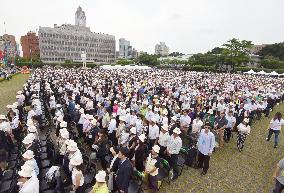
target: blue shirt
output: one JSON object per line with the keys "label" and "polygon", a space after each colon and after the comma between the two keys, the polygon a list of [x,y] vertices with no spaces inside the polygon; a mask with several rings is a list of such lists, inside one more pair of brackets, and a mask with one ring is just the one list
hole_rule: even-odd
{"label": "blue shirt", "polygon": [[198,139],[198,144],[197,144],[199,152],[200,152],[204,155],[209,155],[207,154],[212,153],[213,149],[215,146],[215,137],[213,133],[209,131],[206,135],[205,130],[206,129],[202,129]]}

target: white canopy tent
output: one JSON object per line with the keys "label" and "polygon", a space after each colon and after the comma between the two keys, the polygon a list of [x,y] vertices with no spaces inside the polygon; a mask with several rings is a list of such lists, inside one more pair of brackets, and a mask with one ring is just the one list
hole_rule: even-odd
{"label": "white canopy tent", "polygon": [[277,72],[273,71],[274,72],[269,73],[269,75],[274,76],[278,76],[279,74]]}
{"label": "white canopy tent", "polygon": [[244,72],[244,74],[256,74],[256,72],[251,69],[252,70],[247,71],[249,72]]}
{"label": "white canopy tent", "polygon": [[266,75],[268,74],[264,71],[262,70],[259,72],[256,73],[259,75]]}

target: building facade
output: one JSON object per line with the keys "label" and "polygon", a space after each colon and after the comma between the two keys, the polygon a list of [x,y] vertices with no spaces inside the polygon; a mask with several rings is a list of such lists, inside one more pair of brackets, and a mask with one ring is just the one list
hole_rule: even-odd
{"label": "building facade", "polygon": [[21,36],[21,44],[23,53],[23,57],[26,58],[34,58],[39,57],[40,53],[39,48],[39,40],[37,34],[33,32],[28,32],[27,35],[23,36]]}
{"label": "building facade", "polygon": [[124,38],[120,38],[119,41],[119,58],[129,59],[132,58],[132,46],[130,45],[130,41],[128,41]]}
{"label": "building facade", "polygon": [[75,14],[75,24],[77,25],[65,24],[60,26],[54,25],[54,28],[48,27],[39,27],[39,31],[38,33],[39,39],[40,57],[43,62],[48,63],[61,63],[67,61],[81,62],[81,55],[83,51],[86,53],[86,62],[107,63],[115,63],[116,58],[116,54],[115,37],[112,35],[91,32],[90,28],[86,26],[86,19],[85,14],[79,6]]}
{"label": "building facade", "polygon": [[13,58],[19,54],[17,47],[17,42],[16,44],[15,36],[6,34],[2,35],[4,36],[0,36],[0,49],[5,57],[9,58]]}
{"label": "building facade", "polygon": [[155,49],[155,53],[156,55],[167,56],[169,55],[169,48],[170,47],[166,46],[165,42],[161,42],[158,44],[156,44]]}

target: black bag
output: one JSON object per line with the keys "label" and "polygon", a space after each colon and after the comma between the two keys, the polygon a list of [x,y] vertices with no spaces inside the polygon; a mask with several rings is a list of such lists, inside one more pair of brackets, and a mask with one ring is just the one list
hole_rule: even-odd
{"label": "black bag", "polygon": [[197,153],[197,149],[195,147],[191,147],[188,151],[185,158],[185,165],[192,167],[194,167],[196,162]]}

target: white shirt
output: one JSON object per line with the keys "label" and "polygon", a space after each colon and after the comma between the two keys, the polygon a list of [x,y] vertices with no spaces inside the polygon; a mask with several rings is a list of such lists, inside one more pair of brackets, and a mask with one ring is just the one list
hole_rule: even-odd
{"label": "white shirt", "polygon": [[209,155],[207,154],[212,153],[213,149],[215,146],[215,137],[213,133],[209,131],[208,133],[205,133],[205,129],[202,129],[198,139],[198,143],[197,144],[199,152],[200,152],[204,155]]}
{"label": "white shirt", "polygon": [[203,122],[200,120],[194,119],[192,125],[192,133],[196,133],[200,132],[202,125],[203,127]]}
{"label": "white shirt", "polygon": [[153,140],[159,137],[159,127],[155,124],[154,126],[150,125],[149,126],[149,139]]}
{"label": "white shirt", "polygon": [[72,181],[73,185],[76,185],[76,175],[80,175],[81,176],[79,186],[82,186],[84,183],[84,177],[82,173],[82,171],[78,171],[75,167],[72,171]]}
{"label": "white shirt", "polygon": [[242,123],[240,123],[237,127],[237,128],[240,133],[244,133],[249,134],[251,129],[249,125],[246,126]]}
{"label": "white shirt", "polygon": [[171,154],[179,154],[180,150],[182,146],[182,141],[180,137],[173,138],[175,137],[172,135],[171,135],[168,142],[167,147],[167,151]]}
{"label": "white shirt", "polygon": [[14,129],[18,128],[19,124],[19,118],[16,116],[15,116],[12,121],[11,124],[12,129]]}
{"label": "white shirt", "polygon": [[114,119],[111,119],[111,120],[108,127],[108,133],[113,133],[114,130],[116,130],[116,119],[112,118]]}
{"label": "white shirt", "polygon": [[232,128],[234,123],[236,123],[236,118],[233,116],[226,116],[227,122],[228,120],[227,127],[228,128]]}
{"label": "white shirt", "polygon": [[165,147],[167,147],[168,141],[170,137],[169,133],[167,131],[166,133],[160,132],[158,143],[162,146]]}
{"label": "white shirt", "polygon": [[281,130],[281,126],[283,126],[284,124],[284,120],[282,119],[279,121],[277,118],[276,120],[272,119],[270,122],[269,128],[273,130]]}
{"label": "white shirt", "polygon": [[221,112],[224,111],[226,106],[225,107],[225,103],[221,104],[222,103],[218,103],[217,107],[217,111]]}
{"label": "white shirt", "polygon": [[34,175],[27,181],[26,181],[20,189],[19,193],[39,193],[39,182],[38,178]]}

